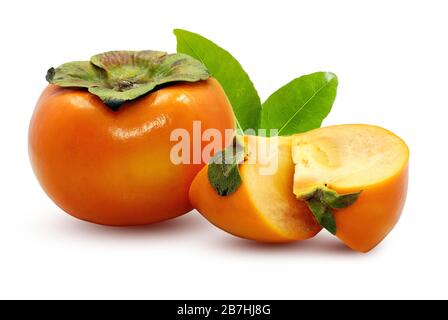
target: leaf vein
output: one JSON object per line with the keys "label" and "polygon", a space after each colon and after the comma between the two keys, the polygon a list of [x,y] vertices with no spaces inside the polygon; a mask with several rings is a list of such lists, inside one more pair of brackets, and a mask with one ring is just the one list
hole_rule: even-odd
{"label": "leaf vein", "polygon": [[331,81],[329,82],[327,82],[321,87],[316,91],[313,94],[292,116],[292,117],[289,118],[283,126],[279,129],[278,134],[280,134],[283,130],[303,109],[317,94],[327,86],[328,86]]}

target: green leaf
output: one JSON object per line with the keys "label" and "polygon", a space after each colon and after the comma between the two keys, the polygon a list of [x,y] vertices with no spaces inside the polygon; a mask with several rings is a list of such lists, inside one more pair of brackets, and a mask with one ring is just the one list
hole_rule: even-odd
{"label": "green leaf", "polygon": [[211,41],[197,34],[185,30],[175,29],[174,33],[177,39],[177,51],[183,53],[187,54],[201,61],[207,68],[213,77],[217,79],[223,88],[232,106],[237,119],[239,129],[243,131],[247,129],[252,129],[257,130],[259,126],[261,107],[261,101],[255,88],[247,73],[243,69],[239,62],[228,52]]}
{"label": "green leaf", "polygon": [[320,127],[323,121],[329,113],[335,100],[338,83],[336,75],[328,72],[318,72],[297,78],[276,91],[264,102],[262,111],[260,128],[267,129],[277,129],[279,135],[289,135],[297,133],[304,132]]}
{"label": "green leaf", "polygon": [[193,82],[206,79],[210,76],[205,66],[195,59],[185,54],[169,54],[157,51],[112,51],[93,56],[90,61],[70,62],[62,65],[55,69],[51,68],[48,72],[46,78],[48,82],[63,87],[81,87],[86,88],[93,94],[97,95],[103,102],[114,110],[126,101],[133,100],[153,90],[156,86],[172,82],[182,81]]}
{"label": "green leaf", "polygon": [[211,184],[218,194],[222,196],[226,196],[232,194],[238,189],[242,182],[238,167],[245,159],[245,149],[235,138],[234,144],[219,152],[214,155],[208,167],[208,178]]}

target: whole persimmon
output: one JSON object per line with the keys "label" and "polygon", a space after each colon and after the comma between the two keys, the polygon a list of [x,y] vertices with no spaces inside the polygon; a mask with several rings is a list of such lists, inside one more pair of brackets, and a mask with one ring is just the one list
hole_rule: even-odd
{"label": "whole persimmon", "polygon": [[[71,215],[83,220],[108,225],[135,225],[152,223],[182,215],[192,209],[188,196],[190,185],[197,172],[204,166],[204,160],[179,163],[173,162],[170,156],[173,148],[178,142],[172,139],[172,130],[181,129],[193,136],[211,128],[216,129],[224,135],[225,129],[234,129],[235,123],[232,108],[221,86],[200,62],[184,54],[168,54],[156,51],[114,51],[94,56],[88,61],[67,63],[48,71],[47,79],[50,84],[42,93],[31,120],[29,131],[29,153],[33,169],[43,189],[58,206]],[[205,147],[205,143],[200,139],[199,148]],[[195,141],[188,142],[193,149]]]}

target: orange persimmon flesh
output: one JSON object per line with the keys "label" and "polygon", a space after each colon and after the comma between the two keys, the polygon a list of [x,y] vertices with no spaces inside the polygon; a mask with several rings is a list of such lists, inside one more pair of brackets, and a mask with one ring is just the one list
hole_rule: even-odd
{"label": "orange persimmon flesh", "polygon": [[382,241],[397,223],[404,205],[407,190],[409,150],[404,142],[394,134],[380,127],[365,125],[341,125],[317,129],[306,133],[293,136],[292,141],[292,155],[295,166],[294,183],[294,192],[299,198],[311,189],[325,186],[341,194],[363,191],[355,204],[343,209],[334,210],[334,215],[336,222],[336,236],[352,249],[363,252],[369,251]]}
{"label": "orange persimmon flesh", "polygon": [[[305,202],[296,199],[292,191],[294,167],[291,158],[291,139],[286,137],[278,139],[278,144],[270,148],[264,161],[253,160],[259,154],[255,150],[258,144],[264,143],[267,138],[255,137],[246,138],[245,140],[248,144],[249,158],[239,167],[242,183],[237,191],[227,196],[219,196],[208,180],[208,166],[202,169],[195,178],[190,189],[190,201],[197,210],[214,225],[234,235],[244,238],[264,242],[287,242],[306,239],[312,237],[321,230]],[[263,169],[268,170],[274,160],[278,158],[278,166],[274,165],[274,174],[260,174]]]}

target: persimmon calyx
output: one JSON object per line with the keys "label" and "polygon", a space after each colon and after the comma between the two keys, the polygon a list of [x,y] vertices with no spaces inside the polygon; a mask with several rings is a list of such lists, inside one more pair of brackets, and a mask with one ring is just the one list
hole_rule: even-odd
{"label": "persimmon calyx", "polygon": [[362,192],[362,191],[340,195],[336,191],[332,190],[326,186],[321,186],[319,187],[315,187],[298,195],[297,198],[305,201],[319,224],[324,228],[334,235],[336,235],[337,228],[334,216],[334,209],[342,209],[350,206],[356,202]]}
{"label": "persimmon calyx", "polygon": [[205,66],[197,60],[185,54],[168,54],[164,52],[146,50],[148,51],[113,51],[95,55],[88,61],[79,61],[66,63],[56,68],[49,68],[45,79],[50,83],[63,87],[78,87],[87,88],[89,92],[98,96],[111,109],[116,110],[125,102],[135,99],[153,90],[158,86],[179,81],[194,82],[207,79],[211,76]]}
{"label": "persimmon calyx", "polygon": [[239,165],[245,161],[248,152],[244,142],[242,142],[240,137],[236,136],[235,137],[232,144],[223,150],[216,153],[212,158],[208,166],[208,178],[211,185],[220,196],[227,196],[235,192],[239,188],[242,183],[242,179],[239,170]]}

